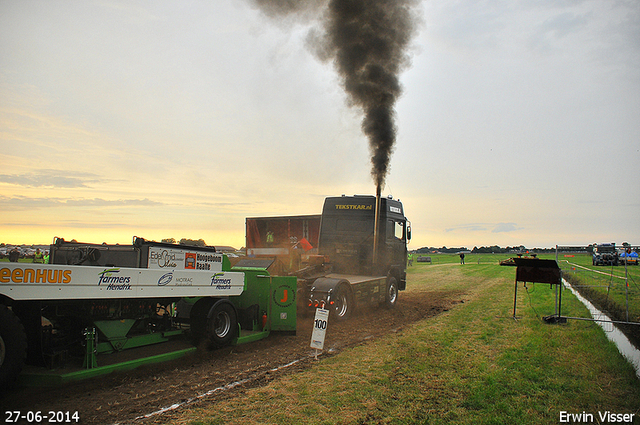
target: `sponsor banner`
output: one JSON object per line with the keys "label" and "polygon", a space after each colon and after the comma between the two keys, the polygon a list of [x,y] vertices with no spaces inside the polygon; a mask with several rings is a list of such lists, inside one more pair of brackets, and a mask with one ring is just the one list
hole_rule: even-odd
{"label": "sponsor banner", "polygon": [[173,270],[86,266],[68,266],[21,263],[3,263],[0,267],[0,293],[10,298],[18,300],[129,298],[187,297],[206,296],[239,296],[244,290],[244,274],[240,272]]}
{"label": "sponsor banner", "polygon": [[219,253],[205,252],[198,252],[191,249],[177,249],[165,247],[149,247],[148,269],[167,269],[219,271],[222,271],[223,254]]}

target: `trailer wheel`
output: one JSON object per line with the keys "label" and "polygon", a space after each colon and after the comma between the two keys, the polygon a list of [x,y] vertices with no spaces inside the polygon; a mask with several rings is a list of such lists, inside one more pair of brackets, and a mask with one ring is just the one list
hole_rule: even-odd
{"label": "trailer wheel", "polygon": [[387,290],[385,298],[385,306],[388,308],[392,308],[396,305],[398,298],[398,287],[397,280],[393,277],[389,277],[387,285]]}
{"label": "trailer wheel", "polygon": [[22,370],[26,356],[27,348],[27,340],[25,331],[23,325],[15,314],[4,305],[0,305],[0,393],[4,389],[11,387]]}
{"label": "trailer wheel", "polygon": [[332,298],[334,302],[334,307],[332,310],[332,314],[336,320],[341,321],[347,320],[350,316],[352,312],[353,308],[353,298],[348,288],[343,285],[339,285],[336,289],[336,295]]}
{"label": "trailer wheel", "polygon": [[213,301],[207,298],[202,298],[192,306],[189,312],[190,334],[193,345],[197,346],[206,337],[207,321],[207,316],[212,306]]}
{"label": "trailer wheel", "polygon": [[228,345],[237,336],[237,316],[234,307],[228,302],[224,300],[220,300],[213,305],[209,312],[207,322],[207,336],[211,344],[215,347],[220,347]]}

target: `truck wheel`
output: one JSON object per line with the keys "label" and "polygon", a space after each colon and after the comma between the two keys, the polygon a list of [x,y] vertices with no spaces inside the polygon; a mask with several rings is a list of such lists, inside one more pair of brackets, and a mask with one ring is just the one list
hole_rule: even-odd
{"label": "truck wheel", "polygon": [[27,340],[25,331],[23,325],[15,314],[4,305],[0,305],[0,392],[11,387],[22,370],[26,356],[27,350]]}
{"label": "truck wheel", "polygon": [[335,297],[332,297],[334,303],[334,307],[332,310],[332,314],[336,320],[341,321],[347,320],[351,314],[353,309],[353,301],[350,291],[343,285],[337,286]]}
{"label": "truck wheel", "polygon": [[228,302],[224,300],[220,300],[213,305],[209,312],[207,322],[207,336],[209,340],[214,347],[221,347],[230,344],[237,334],[237,316],[234,307]]}
{"label": "truck wheel", "polygon": [[385,299],[385,306],[388,308],[392,308],[396,305],[398,297],[398,287],[397,280],[393,277],[389,277],[387,285],[387,289]]}

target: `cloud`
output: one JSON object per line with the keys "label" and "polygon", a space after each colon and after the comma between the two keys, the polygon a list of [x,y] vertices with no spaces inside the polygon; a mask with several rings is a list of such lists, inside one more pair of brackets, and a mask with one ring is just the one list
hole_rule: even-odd
{"label": "cloud", "polygon": [[87,188],[89,183],[93,183],[99,180],[97,175],[89,173],[73,173],[68,171],[50,170],[38,170],[40,171],[21,174],[0,174],[0,182],[27,187],[43,187],[66,188]]}
{"label": "cloud", "polygon": [[99,198],[95,198],[93,199],[69,199],[64,202],[66,205],[83,207],[86,206],[113,207],[122,206],[156,206],[165,205],[164,203],[151,200],[147,198],[141,199],[129,199],[107,200]]}
{"label": "cloud", "polygon": [[7,211],[24,211],[47,208],[60,207],[72,207],[76,208],[89,207],[115,207],[160,206],[165,204],[159,202],[150,200],[146,198],[142,199],[126,199],[108,200],[100,198],[95,198],[91,199],[85,198],[76,199],[43,197],[28,197],[18,196],[10,197],[0,195],[0,209]]}
{"label": "cloud", "polygon": [[585,13],[580,15],[569,12],[564,12],[550,17],[538,26],[537,31],[532,37],[532,44],[544,45],[553,44],[554,41],[565,37],[569,35],[583,30],[590,21],[591,13]]}
{"label": "cloud", "polygon": [[[84,220],[57,220],[55,224],[55,228],[86,229],[108,229],[121,228],[125,229],[130,227],[130,224],[116,221],[104,221],[97,220],[93,221],[89,221],[82,219]],[[8,222],[2,224],[8,228],[24,228],[28,229],[39,228],[49,229],[52,225],[47,222],[31,222],[27,223],[15,222]]]}
{"label": "cloud", "polygon": [[511,232],[523,229],[523,227],[518,227],[516,223],[506,222],[508,223],[475,223],[465,224],[445,229],[445,232],[488,232],[489,230],[493,233],[500,233]]}
{"label": "cloud", "polygon": [[491,233],[498,233],[511,232],[523,229],[523,227],[517,227],[516,223],[498,223],[494,228]]}
{"label": "cloud", "polygon": [[476,232],[481,232],[489,230],[486,224],[478,223],[472,223],[474,224],[470,224],[462,225],[445,229],[446,232],[455,232],[459,231]]}

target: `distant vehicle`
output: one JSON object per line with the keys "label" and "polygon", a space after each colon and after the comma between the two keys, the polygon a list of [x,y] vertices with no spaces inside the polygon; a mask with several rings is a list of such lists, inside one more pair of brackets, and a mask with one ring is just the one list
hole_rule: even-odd
{"label": "distant vehicle", "polygon": [[628,265],[638,265],[639,256],[638,253],[634,251],[630,248],[621,248],[618,255],[620,264],[624,265],[625,263]]}
{"label": "distant vehicle", "polygon": [[602,244],[593,244],[592,264],[595,266],[604,265],[608,265],[617,266],[619,262],[618,253],[615,246],[615,243],[606,243]]}

